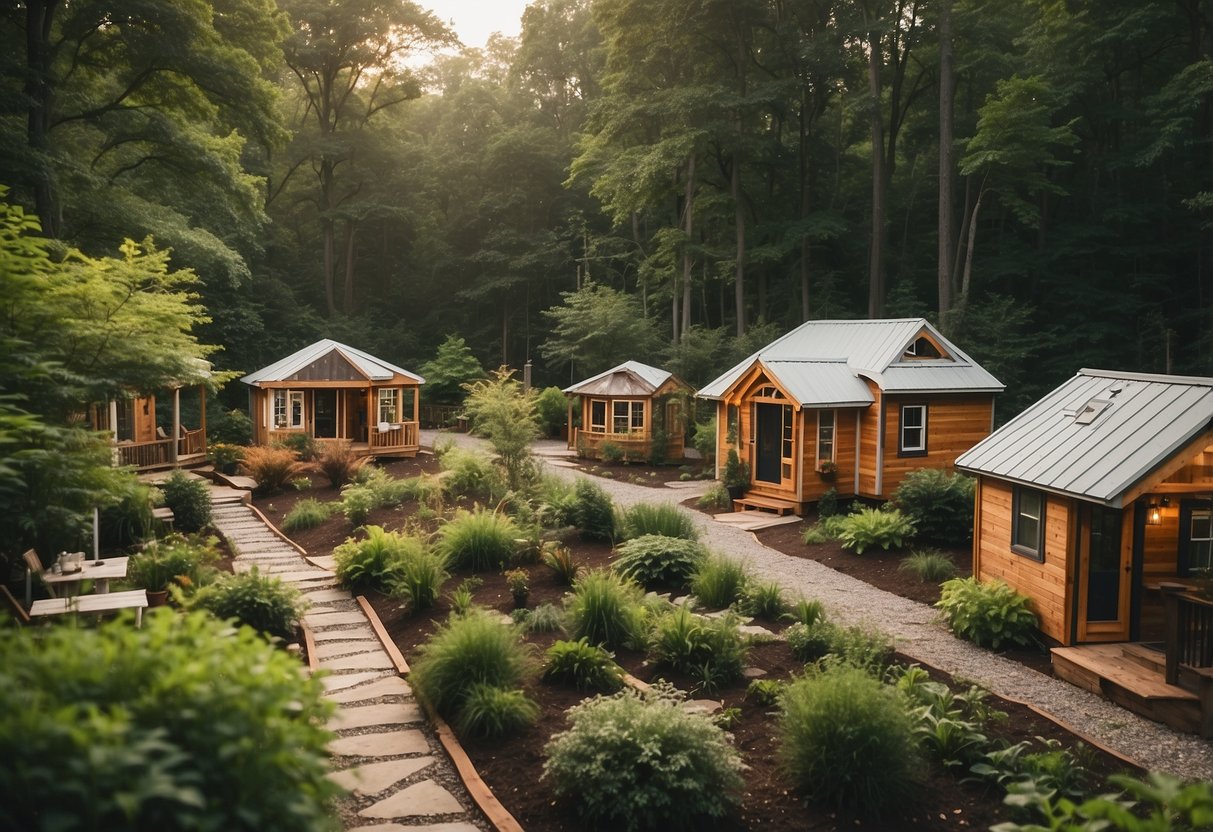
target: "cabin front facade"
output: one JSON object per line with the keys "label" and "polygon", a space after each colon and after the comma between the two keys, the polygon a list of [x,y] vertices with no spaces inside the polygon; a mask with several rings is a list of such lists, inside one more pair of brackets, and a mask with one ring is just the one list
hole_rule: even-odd
{"label": "cabin front facade", "polygon": [[839,496],[887,499],[909,471],[926,467],[949,469],[958,455],[988,435],[993,426],[994,397],[1004,386],[923,318],[888,320],[828,320],[807,322],[755,353],[703,388],[698,395],[717,402],[717,455],[718,477],[730,450],[736,450],[751,472],[741,505],[799,513],[833,487]]}
{"label": "cabin front facade", "polygon": [[362,351],[325,338],[265,368],[247,375],[241,380],[250,385],[250,411],[256,444],[271,444],[302,433],[319,443],[348,442],[357,453],[374,456],[415,456],[419,449],[418,397],[423,378]]}
{"label": "cabin front facade", "polygon": [[[90,428],[109,435],[115,465],[131,467],[143,471],[204,464],[207,460],[206,403],[207,384],[212,375],[209,362],[198,360],[190,379],[171,384],[165,390],[168,394],[168,413],[158,413],[156,394],[135,394],[90,404],[83,414]],[[183,422],[183,405],[197,422],[197,427],[189,428]]]}
{"label": "cabin front facade", "polygon": [[[1053,652],[1054,668],[1060,676],[1107,695],[1147,715],[1187,730],[1213,732],[1213,686],[1207,685],[1213,663],[1213,603],[1199,594],[1213,564],[1213,379],[1083,370],[959,458],[956,467],[977,477],[973,572],[980,580],[1001,579],[1033,600],[1043,634],[1063,646]],[[1202,717],[1198,699],[1208,698]]]}
{"label": "cabin front facade", "polygon": [[[695,394],[693,388],[668,371],[633,361],[629,361],[563,390],[569,400],[569,429],[568,447],[587,457],[602,459],[604,448],[616,447],[629,459],[649,459],[654,449],[654,441],[665,446],[660,456],[666,462],[675,462],[684,458],[685,444],[686,401]],[[574,428],[574,406],[580,405],[581,425]]]}

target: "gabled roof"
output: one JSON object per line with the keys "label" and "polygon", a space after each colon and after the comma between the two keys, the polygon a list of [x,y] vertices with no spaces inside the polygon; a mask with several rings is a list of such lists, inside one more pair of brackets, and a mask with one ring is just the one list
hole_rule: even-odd
{"label": "gabled roof", "polygon": [[1213,379],[1084,369],[959,457],[955,466],[968,472],[988,475],[1122,508],[1125,493],[1213,425]]}
{"label": "gabled roof", "polygon": [[[869,378],[888,393],[930,391],[957,392],[998,392],[1005,386],[922,318],[870,320],[822,320],[806,322],[750,356],[704,387],[697,395],[717,400],[758,361],[777,374],[779,382],[806,407],[872,402],[871,394],[859,398],[857,388],[865,386],[859,377]],[[946,357],[905,359],[905,352],[922,336],[927,336],[943,349]],[[853,383],[846,383],[839,365],[851,376]],[[789,377],[779,373],[781,366]]]}
{"label": "gabled roof", "polygon": [[665,370],[634,361],[628,361],[567,388],[562,392],[570,394],[617,396],[650,396],[672,378],[682,386],[687,386],[671,373]]}
{"label": "gabled roof", "polygon": [[420,384],[425,382],[423,378],[365,352],[329,339],[316,342],[264,368],[244,376],[241,380],[251,385],[267,382],[277,382],[291,380],[311,366],[335,353],[369,381],[389,381],[399,374]]}

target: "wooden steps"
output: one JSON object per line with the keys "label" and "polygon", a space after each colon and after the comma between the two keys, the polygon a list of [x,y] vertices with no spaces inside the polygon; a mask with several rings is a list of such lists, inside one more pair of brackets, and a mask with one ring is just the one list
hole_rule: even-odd
{"label": "wooden steps", "polygon": [[1162,669],[1166,659],[1161,654],[1139,645],[1114,643],[1055,648],[1051,652],[1053,668],[1059,678],[1098,694],[1136,713],[1183,731],[1199,733],[1201,729],[1201,710],[1198,696],[1182,688],[1165,683]]}
{"label": "wooden steps", "polygon": [[733,501],[734,511],[756,511],[773,512],[780,515],[795,514],[798,506],[795,502],[780,499],[751,493],[743,496]]}

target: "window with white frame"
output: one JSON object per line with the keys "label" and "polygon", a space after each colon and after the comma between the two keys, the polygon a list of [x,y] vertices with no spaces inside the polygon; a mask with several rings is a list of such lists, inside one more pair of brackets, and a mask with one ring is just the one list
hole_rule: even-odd
{"label": "window with white frame", "polygon": [[817,448],[817,462],[818,466],[825,462],[833,462],[835,458],[835,435],[836,421],[835,410],[818,411]]}
{"label": "window with white frame", "polygon": [[923,404],[908,404],[901,407],[901,414],[899,438],[899,455],[925,455],[927,451],[927,406]]}
{"label": "window with white frame", "polygon": [[590,432],[599,433],[606,433],[606,423],[607,403],[602,400],[591,400],[590,404],[589,425]]}
{"label": "window with white frame", "polygon": [[1196,509],[1191,512],[1189,523],[1186,557],[1183,574],[1199,573],[1213,568],[1213,513],[1208,509]]}
{"label": "window with white frame", "polygon": [[304,392],[299,390],[280,390],[273,390],[273,428],[278,429],[295,429],[304,427]]}
{"label": "window with white frame", "polygon": [[627,434],[633,431],[643,430],[644,424],[644,401],[617,400],[612,403],[612,432],[618,434]]}
{"label": "window with white frame", "polygon": [[378,392],[378,422],[383,423],[389,423],[393,424],[399,422],[400,404],[400,390],[396,388],[380,388]]}
{"label": "window with white frame", "polygon": [[1044,560],[1045,498],[1044,492],[1020,486],[1015,486],[1013,496],[1011,534],[1011,545],[1013,551],[1039,561]]}

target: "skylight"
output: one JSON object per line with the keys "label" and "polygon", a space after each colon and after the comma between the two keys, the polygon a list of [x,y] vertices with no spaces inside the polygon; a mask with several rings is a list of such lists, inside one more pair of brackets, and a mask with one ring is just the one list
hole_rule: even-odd
{"label": "skylight", "polygon": [[1082,425],[1089,425],[1112,404],[1109,400],[1094,398],[1086,403],[1074,416],[1074,423]]}

